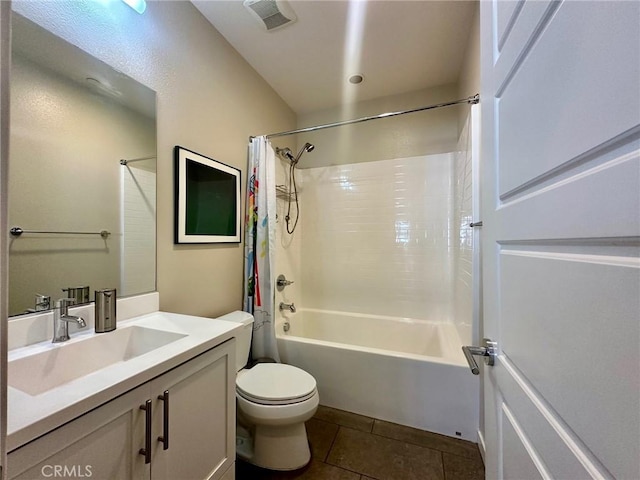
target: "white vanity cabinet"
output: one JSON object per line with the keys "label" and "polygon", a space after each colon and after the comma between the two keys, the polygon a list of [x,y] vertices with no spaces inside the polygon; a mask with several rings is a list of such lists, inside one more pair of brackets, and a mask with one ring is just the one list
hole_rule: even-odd
{"label": "white vanity cabinet", "polygon": [[[235,339],[151,381],[151,398],[153,405],[151,475],[152,480],[203,479],[219,479],[235,460]],[[157,437],[169,440],[167,445]],[[168,395],[168,402],[159,398]]]}
{"label": "white vanity cabinet", "polygon": [[[8,472],[11,479],[67,478],[180,480],[197,479],[232,479],[235,456],[235,340],[232,339],[188,361],[8,454]],[[151,407],[151,415],[141,408]],[[149,455],[143,455],[149,447]]]}

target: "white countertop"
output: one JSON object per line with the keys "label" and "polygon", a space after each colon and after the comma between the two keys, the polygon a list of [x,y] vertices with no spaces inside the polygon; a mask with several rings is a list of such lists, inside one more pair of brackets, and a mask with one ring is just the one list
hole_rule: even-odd
{"label": "white countertop", "polygon": [[[185,337],[129,360],[116,363],[37,395],[31,395],[12,387],[8,386],[8,407],[7,450],[11,451],[73,419],[154,378],[204,352],[236,336],[243,325],[235,322],[163,312],[156,312],[118,322],[119,329],[135,325],[183,334]],[[68,344],[80,341],[94,335],[109,335],[109,333],[95,334],[93,329],[72,334],[71,340],[62,344],[52,344],[50,340],[10,350],[8,356],[9,361],[50,349],[61,348]]]}

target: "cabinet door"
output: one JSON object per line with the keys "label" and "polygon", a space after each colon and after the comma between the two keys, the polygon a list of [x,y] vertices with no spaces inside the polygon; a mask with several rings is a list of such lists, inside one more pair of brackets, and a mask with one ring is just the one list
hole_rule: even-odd
{"label": "cabinet door", "polygon": [[131,391],[61,427],[8,454],[8,478],[25,480],[51,478],[88,478],[100,480],[127,479],[148,479],[150,475],[149,465],[144,465],[144,457],[138,454],[139,449],[144,447],[145,415],[139,408],[149,397],[148,386],[142,386]]}
{"label": "cabinet door", "polygon": [[[160,440],[155,441],[152,459],[152,480],[187,480],[220,479],[235,460],[235,339],[231,339],[220,346],[203,354],[155,379],[151,383],[152,398],[154,402],[153,413],[154,420],[153,424],[154,440],[168,436],[168,449]],[[157,398],[164,395],[168,391],[168,435],[164,427],[165,401]]]}

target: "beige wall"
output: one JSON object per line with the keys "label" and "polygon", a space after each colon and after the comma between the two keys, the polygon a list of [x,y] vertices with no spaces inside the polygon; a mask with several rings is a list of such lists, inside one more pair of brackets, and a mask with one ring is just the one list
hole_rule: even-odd
{"label": "beige wall", "polygon": [[158,287],[162,310],[208,316],[214,316],[242,307],[243,245],[173,245],[174,212],[173,203],[173,146],[180,145],[241,169],[245,180],[248,136],[291,129],[295,126],[295,115],[281,99],[189,2],[149,1],[144,15],[138,15],[121,2],[20,2],[14,3],[14,10],[157,91],[158,141]]}
{"label": "beige wall", "polygon": [[[465,55],[458,83],[458,97],[463,98],[468,97],[476,94],[480,92],[480,33],[479,10],[479,2],[478,2],[469,34]],[[458,123],[461,133],[466,123],[469,111],[468,109],[459,111]]]}
{"label": "beige wall", "polygon": [[[455,150],[458,136],[457,112],[466,106],[455,106],[445,108],[415,113],[296,135],[290,142],[292,149],[310,141],[317,148],[312,152],[305,154],[299,164],[299,168],[306,168],[364,162],[448,152]],[[336,108],[300,115],[298,119],[298,128],[323,124],[391,112],[416,108],[457,99],[457,86],[452,84],[357,103],[347,108]]]}

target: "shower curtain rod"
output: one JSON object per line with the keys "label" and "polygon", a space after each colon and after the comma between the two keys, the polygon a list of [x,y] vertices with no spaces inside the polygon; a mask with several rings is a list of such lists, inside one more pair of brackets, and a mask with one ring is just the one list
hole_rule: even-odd
{"label": "shower curtain rod", "polygon": [[145,160],[154,159],[157,157],[155,156],[147,156],[149,157],[144,157],[132,159],[121,159],[120,162],[121,165],[127,165],[128,163],[140,161]]}
{"label": "shower curtain rod", "polygon": [[274,133],[266,135],[266,139],[277,137],[320,130],[330,128],[352,124],[365,122],[367,121],[407,114],[444,107],[465,103],[470,104],[475,104],[479,103],[479,94],[455,101],[431,105],[403,111],[390,112],[372,116],[363,117],[355,119],[303,128],[289,131]]}

